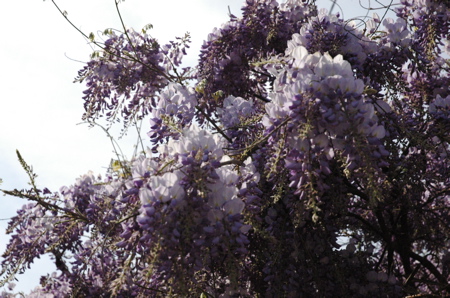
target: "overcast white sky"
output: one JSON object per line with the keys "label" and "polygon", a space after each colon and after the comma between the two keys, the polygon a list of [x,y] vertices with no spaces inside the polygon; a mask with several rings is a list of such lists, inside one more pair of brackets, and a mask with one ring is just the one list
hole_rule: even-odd
{"label": "overcast white sky", "polygon": [[[75,61],[87,61],[92,50],[82,36],[70,26],[58,12],[50,1],[24,0],[8,0],[3,3],[0,12],[0,25],[2,29],[0,82],[0,178],[4,180],[0,189],[26,188],[28,180],[16,157],[15,149],[19,150],[28,164],[32,165],[38,176],[38,185],[56,192],[61,186],[72,184],[77,177],[91,170],[97,174],[103,174],[113,155],[110,141],[100,128],[89,129],[87,125],[79,125],[83,111],[82,93],[84,85],[71,83],[83,64]],[[139,30],[148,23],[155,25],[150,34],[164,44],[176,36],[183,36],[187,30],[191,33],[193,43],[189,53],[189,60],[195,63],[200,46],[211,30],[228,20],[228,5],[233,14],[238,15],[244,0],[172,0],[168,1],[128,0],[120,4],[122,14],[127,26]],[[122,29],[112,0],[57,0],[59,7],[67,11],[69,19],[86,33],[101,31],[107,28]],[[28,291],[38,284],[40,275],[53,271],[53,267],[46,261],[37,260],[30,273],[19,277],[17,290]],[[8,219],[26,202],[0,195],[0,219]],[[124,153],[131,157],[137,134],[131,134],[121,142]],[[353,10],[359,6],[358,0],[340,0],[342,7],[350,15],[358,14]],[[8,220],[0,220],[0,251],[3,252],[8,239],[4,233]],[[322,0],[324,7],[330,9],[332,1]],[[144,138],[147,129],[145,121],[143,128]]]}

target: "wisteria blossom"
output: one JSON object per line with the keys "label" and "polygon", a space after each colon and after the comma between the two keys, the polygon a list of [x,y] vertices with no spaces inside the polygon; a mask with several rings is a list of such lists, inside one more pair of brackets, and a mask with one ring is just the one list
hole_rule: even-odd
{"label": "wisteria blossom", "polygon": [[377,11],[359,23],[315,6],[315,1],[246,0],[240,18],[230,14],[230,20],[214,29],[205,39],[194,71],[180,67],[189,44],[189,35],[163,45],[144,31],[107,31],[105,43],[92,42],[100,48],[79,73],[77,80],[86,83],[83,118],[93,124],[102,115],[111,123],[123,121],[126,129],[140,117],[146,124],[147,138],[142,140],[142,151],[130,160],[114,159],[103,177],[88,173],[56,192],[38,188],[32,168],[18,152],[19,162],[30,177],[30,189],[2,191],[27,201],[10,221],[7,232],[12,236],[2,257],[2,297],[17,297],[14,279],[33,265],[34,260],[48,254],[56,266],[26,297],[447,297],[450,293],[450,84],[448,51],[449,43],[450,7],[447,0],[406,0],[385,8],[395,11],[395,18],[385,18],[385,11]]}

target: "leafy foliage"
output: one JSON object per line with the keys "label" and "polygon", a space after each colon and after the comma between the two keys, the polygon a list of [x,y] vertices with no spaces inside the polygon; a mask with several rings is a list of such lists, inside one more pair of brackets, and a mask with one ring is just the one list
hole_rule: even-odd
{"label": "leafy foliage", "polygon": [[[33,170],[18,153],[20,163],[31,178],[31,190],[3,191],[29,201],[11,221],[8,229],[11,239],[2,261],[3,285],[13,279],[15,274],[23,272],[42,254],[51,254],[57,271],[44,277],[30,296],[115,297],[383,297],[423,296],[436,297],[450,295],[450,133],[450,63],[443,52],[449,53],[450,6],[446,1],[402,1],[395,9],[397,20],[383,19],[375,14],[360,27],[305,1],[289,0],[281,4],[271,0],[247,0],[241,18],[230,15],[230,21],[209,35],[200,53],[198,66],[193,72],[180,66],[189,42],[189,35],[163,46],[145,32],[107,30],[105,44],[90,40],[101,48],[80,72],[77,80],[86,82],[84,119],[92,121],[104,115],[112,122],[123,118],[127,127],[137,117],[149,117],[149,148],[146,153],[127,161],[113,160],[104,180],[89,173],[58,192],[37,189]],[[14,296],[5,290],[3,297]]]}

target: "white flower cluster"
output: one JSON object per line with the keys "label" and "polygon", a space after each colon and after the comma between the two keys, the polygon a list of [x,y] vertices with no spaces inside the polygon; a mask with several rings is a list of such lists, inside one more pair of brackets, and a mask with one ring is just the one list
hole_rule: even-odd
{"label": "white flower cluster", "polygon": [[223,100],[223,108],[218,108],[218,113],[220,117],[221,122],[225,127],[230,128],[236,126],[240,123],[242,118],[249,117],[255,111],[253,106],[253,102],[245,100],[240,97],[229,96]]}

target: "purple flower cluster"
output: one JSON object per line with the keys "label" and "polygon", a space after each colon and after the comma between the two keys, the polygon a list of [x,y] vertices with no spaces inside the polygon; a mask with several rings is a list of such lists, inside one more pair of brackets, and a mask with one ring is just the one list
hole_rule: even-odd
{"label": "purple flower cluster", "polygon": [[[332,173],[330,162],[338,158],[342,158],[342,164],[348,171],[356,171],[361,167],[381,167],[388,164],[383,158],[389,154],[381,143],[386,134],[384,126],[378,123],[377,113],[390,113],[390,107],[386,102],[379,100],[374,104],[371,99],[363,96],[364,84],[362,80],[355,78],[350,63],[344,60],[342,56],[338,55],[333,58],[327,52],[323,55],[318,52],[310,55],[303,46],[292,47],[294,43],[290,43],[291,47],[288,51],[288,57],[292,59],[291,68],[285,68],[277,78],[271,103],[266,104],[267,115],[263,117],[263,123],[270,132],[284,119],[288,119],[285,134],[286,161],[285,166],[291,170],[292,180],[291,185],[304,197],[307,193],[302,190],[315,179],[319,179],[314,183],[319,183],[321,174],[328,175]],[[319,168],[311,167],[315,159],[318,163]],[[323,192],[327,185],[321,185],[319,195]],[[364,143],[364,151],[359,150]],[[376,157],[377,163],[371,164]]]}
{"label": "purple flower cluster", "polygon": [[172,73],[181,63],[182,58],[186,53],[190,40],[188,35],[174,42],[161,47],[155,39],[145,34],[141,34],[132,30],[128,30],[119,35],[114,31],[107,32],[109,37],[100,51],[93,54],[93,59],[80,71],[76,80],[80,82],[86,80],[87,88],[84,92],[84,104],[85,112],[82,119],[90,121],[94,120],[105,115],[108,121],[119,121],[122,117],[126,125],[137,118],[141,118],[148,114],[154,104],[158,92],[167,86],[169,82],[176,79],[181,84],[182,78],[189,70],[184,68],[182,73]]}
{"label": "purple flower cluster", "polygon": [[247,101],[242,98],[230,96],[223,100],[223,108],[218,110],[220,116],[220,120],[226,129],[231,128],[238,126],[243,121],[240,119],[250,117],[252,113],[254,113],[253,103],[251,101]]}
{"label": "purple flower cluster", "polygon": [[198,81],[202,84],[201,102],[211,114],[215,112],[213,107],[220,106],[220,102],[208,101],[218,92],[222,94],[221,99],[230,95],[258,101],[267,101],[267,95],[265,84],[274,78],[269,73],[258,67],[258,63],[263,59],[275,54],[280,54],[284,52],[286,42],[290,39],[292,34],[297,31],[309,15],[315,13],[315,7],[306,4],[299,1],[288,1],[280,6],[276,1],[260,1],[248,0],[242,11],[243,17],[239,19],[233,16],[230,21],[217,28],[209,35],[202,48],[198,69]]}
{"label": "purple flower cluster", "polygon": [[316,17],[311,17],[308,23],[301,27],[300,32],[293,34],[292,39],[288,41],[288,52],[299,46],[303,46],[311,53],[319,52],[323,55],[326,51],[332,56],[339,54],[343,55],[345,59],[351,63],[353,67],[359,69],[367,56],[367,53],[375,51],[375,44],[370,41],[356,25],[353,21],[349,22],[345,22],[334,15],[328,15],[327,10],[321,10]]}
{"label": "purple flower cluster", "polygon": [[[246,244],[248,244],[247,234],[251,226],[242,223],[245,204],[239,196],[237,185],[240,179],[230,166],[220,167],[220,162],[223,158],[223,140],[195,126],[183,130],[177,140],[170,139],[168,143],[159,147],[159,161],[142,157],[136,161],[133,167],[133,184],[129,186],[130,196],[138,196],[141,206],[136,221],[137,225],[125,227],[122,234],[123,240],[116,245],[125,248],[131,246],[136,232],[140,230],[139,244],[146,251],[152,251],[158,255],[158,260],[151,261],[153,267],[152,280],[158,281],[159,290],[169,290],[169,287],[184,294],[194,290],[192,276],[199,274],[203,277],[202,287],[211,293],[238,291],[244,282],[236,278],[241,274],[231,269],[239,263],[239,258],[247,254]],[[216,280],[215,285],[208,282],[213,274],[222,281]],[[184,281],[172,286],[167,282],[173,279]],[[232,271],[220,272],[220,267],[225,264]],[[150,262],[147,255],[142,255],[141,262]]]}
{"label": "purple flower cluster", "polygon": [[155,145],[154,150],[156,150],[157,144],[169,138],[169,137],[177,139],[181,131],[191,122],[195,115],[197,102],[196,96],[193,90],[171,82],[166,89],[158,97],[156,106],[152,111],[150,122],[150,126],[151,130],[148,134],[152,141]]}
{"label": "purple flower cluster", "polygon": [[229,96],[223,100],[222,107],[217,109],[217,113],[225,133],[234,142],[229,145],[229,149],[243,149],[255,139],[255,135],[261,131],[261,126],[259,122],[260,117],[256,110],[260,108],[255,105],[252,100],[246,100],[239,97]]}

